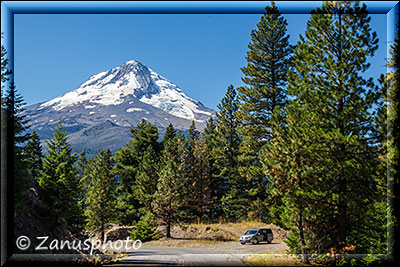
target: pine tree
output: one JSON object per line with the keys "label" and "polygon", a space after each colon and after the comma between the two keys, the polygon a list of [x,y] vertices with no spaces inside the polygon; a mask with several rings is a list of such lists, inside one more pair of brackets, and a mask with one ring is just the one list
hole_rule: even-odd
{"label": "pine tree", "polygon": [[163,137],[163,144],[167,143],[167,142],[175,137],[176,131],[171,122],[167,127]]}
{"label": "pine tree", "polygon": [[[190,202],[194,197],[195,193],[194,184],[198,175],[196,167],[196,159],[194,153],[196,141],[199,137],[200,133],[196,128],[194,121],[193,120],[190,127],[186,138],[184,144],[184,163],[183,174],[185,185],[184,190],[185,188],[185,193],[182,195],[186,198],[185,202]],[[183,208],[187,221],[194,218],[196,211],[190,205]]]}
{"label": "pine tree", "polygon": [[186,198],[184,196],[184,188],[186,184],[184,180],[182,171],[183,167],[183,136],[177,134],[174,139],[168,141],[165,145],[161,161],[161,168],[156,192],[154,198],[152,209],[156,220],[161,225],[166,226],[166,237],[171,238],[171,227],[182,218],[182,209],[185,205]]}
{"label": "pine tree", "polygon": [[[358,3],[336,2],[324,2],[322,7],[313,12],[308,24],[305,36],[301,36],[294,53],[293,65],[294,69],[288,75],[288,92],[293,100],[286,107],[286,126],[276,118],[274,138],[280,139],[267,145],[266,150],[262,157],[267,175],[273,177],[275,189],[278,193],[283,195],[287,214],[296,215],[297,232],[291,232],[299,238],[290,245],[295,248],[300,243],[302,253],[325,253],[330,250],[340,253],[348,253],[347,248],[352,247],[356,253],[365,253],[368,244],[365,240],[370,218],[370,211],[378,208],[375,204],[380,202],[384,188],[379,187],[381,176],[379,172],[377,128],[375,124],[376,113],[373,107],[381,96],[381,92],[377,91],[372,79],[366,80],[361,75],[370,65],[366,58],[373,55],[377,47],[376,33],[372,33],[369,24],[370,18],[367,13],[365,4],[361,8]],[[292,187],[293,183],[298,185],[297,189]]]}
{"label": "pine tree", "polygon": [[139,164],[143,159],[146,150],[147,150],[150,145],[156,153],[160,153],[160,145],[158,141],[158,131],[157,127],[148,122],[144,119],[139,123],[136,128],[130,130],[132,139],[127,143],[125,147],[116,152],[114,156],[116,163],[114,169],[119,178],[119,184],[117,190],[118,197],[117,200],[116,208],[118,216],[118,222],[124,225],[129,225],[140,218],[139,210],[140,204],[135,192],[136,188],[136,180],[139,173]]}
{"label": "pine tree", "polygon": [[47,145],[46,154],[43,159],[43,169],[40,173],[38,179],[39,191],[38,189],[39,197],[45,207],[44,214],[48,219],[49,226],[53,229],[60,225],[59,217],[63,217],[69,225],[73,226],[80,225],[80,213],[79,204],[77,199],[79,182],[75,175],[74,165],[76,161],[76,153],[72,153],[71,147],[68,143],[66,131],[60,121],[56,128],[53,137],[46,141]]}
{"label": "pine tree", "polygon": [[399,262],[399,257],[398,253],[394,253],[399,250],[399,243],[394,240],[398,240],[400,230],[399,225],[399,218],[394,215],[398,213],[400,205],[399,191],[400,187],[399,166],[399,150],[398,145],[400,142],[399,137],[400,133],[399,124],[400,126],[399,115],[399,101],[400,97],[399,92],[399,79],[400,81],[399,72],[399,39],[400,35],[399,24],[396,24],[397,30],[396,37],[393,44],[392,43],[390,51],[391,57],[388,66],[394,69],[389,77],[390,81],[390,86],[388,92],[389,97],[388,106],[388,123],[389,127],[388,148],[388,162],[390,170],[389,175],[388,188],[390,188],[388,202],[392,204],[390,208],[390,223],[392,226],[388,239],[390,242],[388,245],[389,249],[388,253],[393,256],[394,262]]}
{"label": "pine tree", "polygon": [[[284,111],[276,109],[271,119],[272,123],[271,130],[275,137],[264,146],[260,154],[265,173],[269,180],[269,192],[274,196],[278,196],[284,207],[280,207],[279,214],[283,223],[283,227],[290,230],[291,234],[288,238],[287,244],[292,248],[292,253],[303,254],[303,262],[309,262],[305,220],[311,221],[310,217],[321,215],[317,213],[318,210],[312,205],[317,205],[316,196],[314,196],[314,189],[318,183],[318,178],[323,175],[323,166],[329,163],[322,160],[323,151],[318,144],[324,141],[317,127],[303,127],[311,118],[306,115],[306,109],[298,101],[294,100],[288,103],[286,107],[286,119],[282,121],[280,112]],[[325,225],[328,230],[329,225]]]}
{"label": "pine tree", "polygon": [[251,190],[249,192],[253,206],[249,208],[253,213],[252,217],[261,215],[259,211],[265,208],[260,207],[266,196],[266,179],[263,173],[260,161],[258,155],[261,148],[271,137],[270,129],[271,125],[270,120],[272,113],[277,106],[285,106],[286,100],[287,73],[289,68],[290,58],[292,49],[288,41],[290,36],[286,34],[286,29],[287,23],[273,2],[272,5],[266,7],[266,13],[262,16],[260,21],[257,25],[257,29],[251,31],[251,41],[246,59],[248,63],[246,67],[242,68],[242,71],[245,76],[242,80],[248,86],[238,87],[239,110],[237,113],[237,117],[240,123],[238,132],[241,137],[240,153],[239,160],[241,165],[239,169],[242,176],[249,181]]}
{"label": "pine tree", "polygon": [[29,137],[26,131],[29,127],[27,125],[28,121],[23,113],[25,104],[23,98],[17,91],[13,80],[12,69],[8,67],[9,61],[7,57],[6,59],[7,52],[3,44],[1,47],[1,79],[2,83],[1,88],[1,108],[2,130],[2,146],[6,145],[7,158],[3,164],[14,167],[7,171],[7,176],[12,177],[10,183],[13,187],[14,203],[14,208],[17,210],[21,210],[24,206],[23,202],[25,193],[27,191],[29,184],[27,178],[27,168],[23,152],[23,143],[27,141]]}
{"label": "pine tree", "polygon": [[394,240],[398,240],[399,226],[398,218],[395,215],[399,208],[399,170],[398,172],[399,156],[398,146],[399,140],[399,117],[398,113],[399,109],[399,75],[398,68],[399,56],[398,52],[399,46],[399,28],[397,24],[397,30],[395,39],[389,48],[390,57],[387,62],[386,67],[391,69],[386,75],[382,74],[380,78],[380,88],[383,92],[383,98],[380,103],[377,123],[380,128],[382,148],[381,156],[382,166],[387,172],[387,191],[388,219],[386,227],[388,231],[387,244],[388,249],[387,253],[392,256],[393,261],[397,263],[398,255],[394,252],[398,250],[398,243]]}
{"label": "pine tree", "polygon": [[211,115],[208,120],[204,129],[203,135],[207,146],[209,151],[207,158],[209,162],[209,170],[211,178],[210,188],[211,192],[211,196],[213,200],[211,211],[211,219],[222,219],[223,213],[223,209],[221,201],[222,196],[226,193],[223,179],[219,176],[219,172],[218,168],[217,163],[219,157],[217,152],[218,146],[216,127],[216,122]]}
{"label": "pine tree", "polygon": [[105,151],[100,149],[94,159],[88,167],[88,186],[85,201],[86,208],[85,213],[87,224],[87,228],[91,230],[96,229],[96,227],[100,227],[101,231],[101,241],[105,240],[105,224],[112,221],[115,216],[115,212],[114,208],[115,204],[115,198],[116,180],[115,176],[112,172],[114,162],[110,150]]}
{"label": "pine tree", "polygon": [[154,195],[157,189],[158,176],[159,170],[159,156],[154,150],[153,146],[149,146],[145,152],[142,160],[139,165],[138,174],[136,180],[136,191],[138,201],[139,200],[140,204],[144,205],[144,209],[142,213],[145,214],[151,210],[151,204],[154,198]]}
{"label": "pine tree", "polygon": [[195,146],[193,151],[194,161],[193,166],[196,174],[192,182],[191,186],[191,190],[192,194],[190,199],[189,204],[197,217],[200,224],[203,220],[203,218],[211,219],[211,213],[210,213],[212,205],[215,199],[212,194],[210,186],[212,181],[212,175],[210,167],[212,163],[210,159],[210,148],[207,146],[206,139],[202,133],[200,136],[195,142]]}
{"label": "pine tree", "polygon": [[2,92],[2,97],[3,95],[3,89],[4,83],[10,80],[10,77],[8,77],[12,74],[12,70],[8,67],[9,61],[9,59],[5,56],[7,55],[7,51],[5,47],[2,44],[1,46],[1,74]]}
{"label": "pine tree", "polygon": [[94,159],[90,157],[89,161],[86,156],[86,151],[82,150],[77,160],[76,165],[75,171],[76,179],[79,181],[78,186],[78,193],[77,198],[79,205],[81,211],[79,212],[83,215],[81,220],[82,224],[79,228],[83,228],[85,227],[85,223],[84,212],[86,208],[86,206],[85,199],[89,189],[89,181],[90,181],[88,173],[89,173],[89,169]]}
{"label": "pine tree", "polygon": [[216,176],[219,182],[219,194],[218,196],[221,201],[221,205],[224,213],[224,217],[231,219],[242,219],[246,217],[247,210],[249,203],[247,202],[248,198],[247,191],[247,181],[240,175],[238,158],[239,154],[240,138],[237,132],[239,123],[235,116],[238,110],[237,92],[231,84],[227,90],[226,94],[218,105],[217,119],[216,124],[216,135],[215,148],[213,152],[215,156],[215,165],[218,171]]}
{"label": "pine tree", "polygon": [[27,143],[24,148],[24,156],[26,160],[28,172],[28,174],[31,179],[31,185],[36,187],[37,186],[37,182],[38,176],[40,172],[42,169],[43,164],[42,163],[42,156],[43,158],[42,148],[39,135],[34,131],[30,134],[30,137]]}

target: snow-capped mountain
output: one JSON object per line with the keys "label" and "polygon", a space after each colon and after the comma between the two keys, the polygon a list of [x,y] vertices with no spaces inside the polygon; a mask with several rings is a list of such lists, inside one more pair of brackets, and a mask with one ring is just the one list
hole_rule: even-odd
{"label": "snow-capped mountain", "polygon": [[[71,144],[78,150],[84,148],[89,142],[91,149],[107,147],[114,150],[129,141],[129,128],[135,127],[143,118],[158,127],[162,133],[170,122],[175,128],[186,131],[194,120],[199,131],[203,129],[206,121],[210,116],[214,116],[215,112],[211,109],[206,107],[198,101],[191,98],[182,91],[179,87],[138,61],[133,60],[127,62],[116,68],[93,75],[76,89],[46,102],[33,105],[26,107],[25,113],[31,121],[31,129],[39,133],[42,139],[50,137],[57,123],[62,120],[69,134]],[[98,140],[97,144],[94,140]]]}
{"label": "snow-capped mountain", "polygon": [[212,110],[206,108],[198,101],[191,98],[184,93],[180,88],[138,61],[133,60],[125,63],[120,66],[107,71],[96,74],[92,76],[80,86],[76,89],[61,96],[53,99],[40,105],[40,108],[51,107],[55,110],[60,110],[84,103],[86,103],[86,109],[92,109],[100,105],[118,105],[123,103],[127,97],[133,95],[142,102],[158,108],[172,115],[189,120],[205,121],[212,114]]}

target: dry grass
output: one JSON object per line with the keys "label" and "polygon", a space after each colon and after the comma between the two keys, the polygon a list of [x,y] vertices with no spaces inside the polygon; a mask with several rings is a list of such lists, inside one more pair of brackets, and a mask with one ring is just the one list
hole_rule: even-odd
{"label": "dry grass", "polygon": [[302,266],[301,262],[297,257],[293,255],[271,254],[252,254],[241,260],[247,265],[252,266]]}
{"label": "dry grass", "polygon": [[272,224],[265,224],[261,222],[255,221],[241,221],[243,222],[235,223],[228,222],[226,223],[216,223],[212,224],[200,223],[195,223],[182,226],[177,226],[173,227],[172,236],[179,238],[204,239],[218,240],[225,241],[237,241],[242,234],[248,229],[261,228],[271,228],[273,232],[274,236],[274,240],[279,241],[284,241],[288,233],[288,232]]}
{"label": "dry grass", "polygon": [[167,240],[163,239],[165,240],[159,240],[146,242],[144,246],[155,246],[176,247],[197,248],[204,248],[211,245],[216,245],[224,243],[224,241],[207,240],[201,239],[194,240],[192,239],[175,239]]}

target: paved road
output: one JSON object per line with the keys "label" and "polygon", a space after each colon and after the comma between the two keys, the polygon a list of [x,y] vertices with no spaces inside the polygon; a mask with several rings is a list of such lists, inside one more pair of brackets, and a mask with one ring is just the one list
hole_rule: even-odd
{"label": "paved road", "polygon": [[215,250],[196,248],[161,247],[141,247],[139,250],[128,252],[128,257],[111,266],[166,266],[220,266],[246,266],[240,259],[242,255],[238,254],[215,254]]}

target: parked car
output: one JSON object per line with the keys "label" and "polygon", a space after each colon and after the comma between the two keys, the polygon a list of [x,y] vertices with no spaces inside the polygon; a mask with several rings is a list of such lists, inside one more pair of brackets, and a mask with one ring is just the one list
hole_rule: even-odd
{"label": "parked car", "polygon": [[273,234],[271,229],[250,229],[245,232],[240,238],[240,243],[243,245],[247,243],[257,244],[260,242],[266,242],[271,243],[273,239]]}

